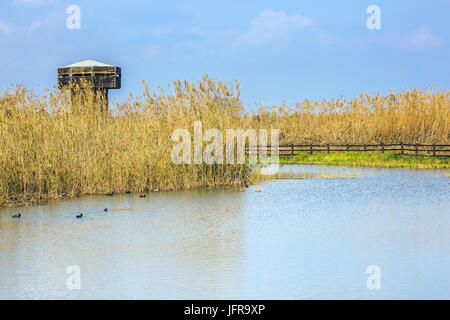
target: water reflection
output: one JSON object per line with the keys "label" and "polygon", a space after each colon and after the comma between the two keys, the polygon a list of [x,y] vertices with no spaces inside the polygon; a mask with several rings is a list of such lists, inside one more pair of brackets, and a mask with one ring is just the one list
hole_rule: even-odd
{"label": "water reflection", "polygon": [[[10,219],[10,214],[18,209],[4,209],[1,216],[0,238],[1,260],[2,267],[0,272],[1,298],[174,298],[181,298],[189,294],[201,298],[240,295],[243,254],[243,231],[244,193],[231,191],[214,192],[210,191],[186,191],[175,193],[159,193],[142,199],[132,195],[115,196],[111,198],[99,197],[89,197],[77,200],[50,203],[44,206],[20,208],[24,217],[19,221]],[[66,287],[66,268],[70,265],[79,265],[82,272],[82,291],[69,291]],[[104,208],[137,208],[132,211],[104,212]],[[84,212],[83,219],[75,219],[75,212]]]}
{"label": "water reflection", "polygon": [[[389,169],[312,166],[283,166],[282,173],[306,175],[301,179],[271,180],[240,192],[231,190],[187,191],[149,194],[145,199],[137,195],[93,196],[23,208],[5,208],[0,210],[0,298],[56,298],[60,299],[145,298],[199,299],[204,298],[254,299],[347,298],[450,298],[450,213],[448,204],[450,199],[449,180],[445,172]],[[69,265],[81,266],[82,290],[68,290],[66,286],[66,270]],[[382,269],[382,290],[368,290],[366,268],[374,263]],[[23,213],[21,221],[10,217],[19,211]],[[85,213],[82,219],[74,218],[77,212]],[[134,209],[127,211],[112,211],[112,209]],[[340,179],[320,179],[325,176]]]}

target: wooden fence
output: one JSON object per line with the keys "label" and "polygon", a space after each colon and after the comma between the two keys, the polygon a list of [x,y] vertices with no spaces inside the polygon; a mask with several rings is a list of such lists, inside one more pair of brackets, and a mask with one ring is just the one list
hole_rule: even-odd
{"label": "wooden fence", "polygon": [[[347,152],[378,152],[382,153],[387,152],[404,155],[417,155],[440,156],[450,156],[450,145],[438,144],[408,144],[401,143],[397,144],[326,144],[280,145],[279,148],[279,156],[293,156],[300,153],[307,153],[311,154],[319,152],[324,153]],[[255,147],[246,146],[246,155],[257,154],[260,150],[261,146]],[[269,154],[270,154],[271,146],[266,146],[261,149]]]}

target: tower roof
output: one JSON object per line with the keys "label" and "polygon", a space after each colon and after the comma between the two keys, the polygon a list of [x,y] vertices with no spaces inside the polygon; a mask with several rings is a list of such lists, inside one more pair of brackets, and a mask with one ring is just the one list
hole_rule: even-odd
{"label": "tower roof", "polygon": [[93,60],[85,60],[65,66],[64,66],[60,68],[77,67],[114,67],[113,65],[107,64]]}

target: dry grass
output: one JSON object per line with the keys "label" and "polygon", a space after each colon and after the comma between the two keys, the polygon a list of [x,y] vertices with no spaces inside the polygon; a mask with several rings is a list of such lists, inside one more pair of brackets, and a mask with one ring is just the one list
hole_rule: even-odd
{"label": "dry grass", "polygon": [[225,128],[242,128],[243,110],[239,97],[239,87],[213,81],[205,76],[198,84],[174,82],[167,93],[161,88],[151,92],[145,84],[143,95],[129,98],[127,102],[118,104],[106,113],[99,108],[102,102],[88,90],[80,89],[71,109],[68,96],[58,91],[39,98],[23,88],[10,89],[2,93],[0,101],[0,205],[32,202],[36,200],[78,196],[82,194],[92,194],[131,191],[135,192],[225,186],[241,186],[247,183],[250,169],[244,165],[173,165],[171,158],[171,151],[175,143],[169,138],[176,128],[188,128],[193,138],[193,124],[195,120],[202,120],[204,129],[217,128],[225,134]]}
{"label": "dry grass", "polygon": [[313,102],[307,100],[292,107],[284,106],[260,106],[252,118],[252,126],[259,127],[273,126],[280,128],[280,144],[341,144],[410,143],[448,144],[450,135],[450,93],[445,90],[415,90],[404,90],[399,93],[390,93],[386,96],[362,94],[357,98],[348,101],[343,98]]}
{"label": "dry grass", "polygon": [[146,84],[141,95],[134,97],[130,95],[126,102],[115,104],[108,112],[101,108],[102,100],[84,88],[78,88],[79,93],[70,105],[68,94],[57,91],[39,97],[21,87],[6,89],[0,97],[0,205],[30,202],[40,199],[51,199],[91,194],[132,191],[136,192],[226,186],[241,187],[249,182],[250,168],[245,165],[174,165],[171,160],[171,151],[174,145],[170,138],[174,129],[187,128],[193,137],[193,122],[201,120],[204,129],[217,128],[225,135],[225,129],[242,128],[280,129],[280,144],[301,143],[386,143],[402,141],[406,143],[449,143],[449,93],[445,91],[403,91],[397,94],[368,96],[364,95],[349,101],[341,99],[317,103],[306,101],[293,107],[260,107],[258,111],[246,112],[241,102],[238,84],[228,84],[205,77],[196,83],[176,81],[164,89],[160,87],[151,92]]}

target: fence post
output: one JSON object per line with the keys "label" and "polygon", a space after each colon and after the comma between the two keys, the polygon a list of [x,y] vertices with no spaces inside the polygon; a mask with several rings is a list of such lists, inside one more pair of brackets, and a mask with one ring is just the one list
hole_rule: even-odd
{"label": "fence post", "polygon": [[364,151],[366,151],[366,144],[363,145]]}
{"label": "fence post", "polygon": [[314,153],[313,152],[313,148],[311,143],[310,145],[310,154]]}
{"label": "fence post", "polygon": [[291,156],[294,156],[294,146],[295,145],[291,144]]}
{"label": "fence post", "polygon": [[381,150],[383,154],[384,152],[384,143],[381,143]]}
{"label": "fence post", "polygon": [[327,144],[327,152],[329,155],[330,151],[330,144]]}
{"label": "fence post", "polygon": [[433,142],[433,156],[437,155],[436,154],[435,148],[435,144]]}
{"label": "fence post", "polygon": [[349,151],[350,147],[350,145],[345,146],[347,147],[347,153]]}
{"label": "fence post", "polygon": [[404,153],[404,146],[402,141],[401,146],[401,155],[405,154]]}
{"label": "fence post", "polygon": [[415,147],[415,153],[417,157],[418,154],[418,144],[416,144]]}

